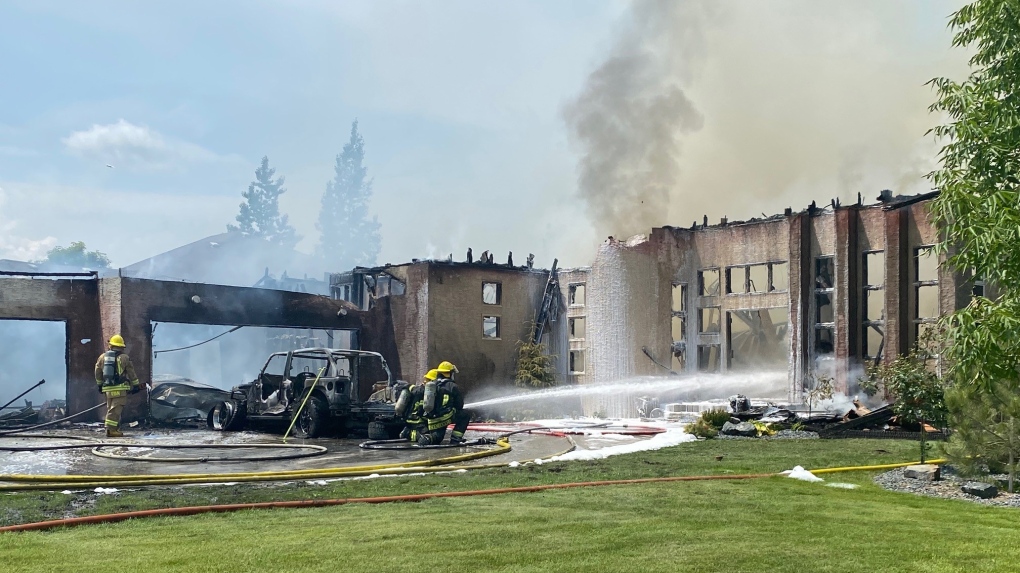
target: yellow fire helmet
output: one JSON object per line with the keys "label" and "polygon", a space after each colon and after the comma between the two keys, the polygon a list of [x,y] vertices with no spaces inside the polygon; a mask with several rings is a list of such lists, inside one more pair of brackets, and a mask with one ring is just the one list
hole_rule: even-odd
{"label": "yellow fire helmet", "polygon": [[436,370],[440,373],[449,374],[450,372],[459,373],[459,371],[455,365],[448,361],[444,361],[439,364]]}
{"label": "yellow fire helmet", "polygon": [[432,369],[427,372],[423,377],[427,381],[433,381],[437,379],[439,372],[437,369]]}
{"label": "yellow fire helmet", "polygon": [[122,336],[118,334],[114,334],[110,339],[108,344],[112,347],[116,347],[125,348],[126,346],[125,342]]}

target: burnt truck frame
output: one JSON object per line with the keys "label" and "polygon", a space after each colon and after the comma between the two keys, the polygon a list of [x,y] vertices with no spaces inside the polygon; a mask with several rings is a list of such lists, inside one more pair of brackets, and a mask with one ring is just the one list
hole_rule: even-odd
{"label": "burnt truck frame", "polygon": [[310,348],[275,353],[270,355],[255,381],[232,388],[229,399],[216,405],[208,417],[211,429],[224,431],[241,430],[248,424],[269,424],[293,421],[293,433],[300,438],[313,438],[333,433],[344,438],[350,431],[367,430],[370,439],[390,439],[398,436],[403,424],[395,415],[393,401],[368,400],[380,383],[392,388],[394,382],[388,366],[381,354],[368,351]]}

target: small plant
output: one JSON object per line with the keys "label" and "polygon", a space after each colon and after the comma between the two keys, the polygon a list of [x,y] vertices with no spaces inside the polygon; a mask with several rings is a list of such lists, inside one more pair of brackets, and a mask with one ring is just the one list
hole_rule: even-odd
{"label": "small plant", "polygon": [[515,385],[522,388],[537,389],[552,387],[556,385],[555,371],[553,363],[555,356],[546,354],[542,343],[533,341],[535,326],[531,324],[531,335],[525,340],[517,341],[518,357],[517,371],[515,378]]}
{"label": "small plant", "polygon": [[772,424],[759,421],[756,420],[751,422],[755,427],[758,437],[765,436],[770,436],[775,435],[777,431]]}
{"label": "small plant", "polygon": [[803,421],[797,421],[792,424],[790,428],[793,431],[804,431],[805,427],[806,427]]}
{"label": "small plant", "polygon": [[685,426],[684,431],[700,438],[710,439],[716,437],[720,430],[709,423],[702,417],[696,421]]}
{"label": "small plant", "polygon": [[729,413],[725,410],[721,409],[704,410],[698,419],[694,422],[685,426],[685,431],[690,434],[703,438],[715,438],[725,423],[729,421],[730,417]]}
{"label": "small plant", "polygon": [[805,380],[805,386],[802,392],[808,403],[809,409],[808,413],[809,417],[812,415],[814,404],[821,400],[826,400],[831,399],[834,393],[834,378],[821,374],[815,373],[808,376]]}
{"label": "small plant", "polygon": [[723,409],[715,408],[717,409],[706,410],[701,413],[700,419],[704,421],[717,429],[721,429],[725,423],[730,420],[730,413]]}
{"label": "small plant", "polygon": [[608,414],[606,410],[603,408],[598,409],[591,415],[595,418],[601,419],[605,419],[608,418]]}

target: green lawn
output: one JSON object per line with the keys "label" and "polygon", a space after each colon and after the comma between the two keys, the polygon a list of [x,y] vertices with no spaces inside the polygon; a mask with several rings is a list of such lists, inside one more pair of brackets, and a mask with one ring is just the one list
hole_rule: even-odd
{"label": "green lawn", "polygon": [[[560,490],[535,493],[431,500],[414,504],[356,505],[316,509],[247,511],[240,513],[152,519],[44,532],[0,535],[3,571],[233,571],[516,571],[884,571],[1012,571],[1020,559],[1020,512],[886,492],[872,485],[870,472],[827,475],[828,480],[861,484],[853,491],[777,478],[741,481],[682,482]],[[252,488],[181,488],[102,496],[88,513],[199,503],[249,501],[396,494],[622,478],[780,471],[797,464],[813,467],[909,461],[916,450],[916,443],[854,440],[761,442],[710,441],[594,462],[578,462],[472,473],[341,482],[327,486],[298,485]],[[32,493],[0,497],[0,510],[26,512],[34,503],[56,513],[69,496]]]}

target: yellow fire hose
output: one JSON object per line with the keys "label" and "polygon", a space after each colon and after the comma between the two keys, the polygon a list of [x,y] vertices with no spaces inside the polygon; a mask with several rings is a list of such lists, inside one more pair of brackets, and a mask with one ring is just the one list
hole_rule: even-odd
{"label": "yellow fire hose", "polygon": [[[43,489],[144,486],[151,485],[179,485],[201,483],[220,483],[325,479],[374,475],[398,475],[404,473],[453,471],[463,469],[474,469],[505,466],[507,463],[471,465],[456,465],[468,461],[506,453],[511,450],[509,440],[501,437],[494,448],[435,459],[413,462],[315,469],[213,474],[168,474],[91,476],[87,475],[36,475],[16,474],[0,475],[0,482],[16,482],[9,485],[0,485],[0,491],[15,491]],[[551,457],[571,451],[574,447],[573,441],[570,448]]]}

